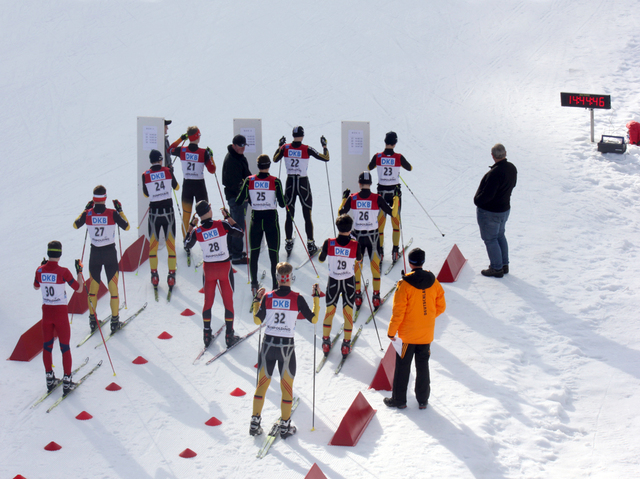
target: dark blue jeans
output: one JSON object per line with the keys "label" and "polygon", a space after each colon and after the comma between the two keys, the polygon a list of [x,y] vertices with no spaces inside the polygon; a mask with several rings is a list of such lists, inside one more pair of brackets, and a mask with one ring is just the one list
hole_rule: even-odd
{"label": "dark blue jeans", "polygon": [[490,262],[490,267],[496,270],[502,269],[504,265],[509,265],[508,244],[505,235],[505,227],[511,210],[499,213],[495,213],[477,207],[477,220],[479,227],[482,240],[484,241]]}
{"label": "dark blue jeans", "polygon": [[[241,204],[237,204],[234,199],[228,200],[229,206],[229,212],[232,218],[240,228],[246,231],[245,224],[245,214],[247,201]],[[231,259],[240,259],[242,255],[244,243],[244,238],[235,238],[228,235],[228,245]]]}

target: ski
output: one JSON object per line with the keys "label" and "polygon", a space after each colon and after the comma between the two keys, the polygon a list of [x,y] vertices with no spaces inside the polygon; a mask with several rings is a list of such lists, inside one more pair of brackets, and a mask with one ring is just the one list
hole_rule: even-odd
{"label": "ski", "polygon": [[351,350],[350,354],[345,357],[342,358],[335,371],[335,374],[338,374],[342,368],[348,357],[352,354],[353,348],[362,331],[363,327],[364,326],[360,326],[360,327],[354,336],[351,342],[351,346],[352,350]]}
{"label": "ski", "polygon": [[307,264],[313,258],[317,255],[319,254],[321,249],[317,249],[313,254],[308,256],[306,260],[304,260],[301,264],[294,268],[297,270],[301,268]]}
{"label": "ski", "polygon": [[[223,326],[221,326],[219,330],[212,335],[210,344],[209,345],[219,336],[226,327],[224,324]],[[208,346],[203,348],[193,362],[194,366],[197,363],[204,354],[208,348]]]}
{"label": "ski", "polygon": [[259,330],[261,326],[259,326],[259,327],[252,331],[239,338],[238,341],[217,354],[206,363],[207,366],[216,360],[239,344],[254,334]]}
{"label": "ski", "polygon": [[384,274],[387,275],[389,274],[395,265],[403,255],[406,250],[410,247],[413,241],[413,238],[410,238],[406,245],[404,245],[401,251],[400,251],[398,259],[396,261],[392,261],[388,268],[386,269]]}
{"label": "ski", "polygon": [[[97,326],[96,329],[83,338],[77,345],[77,347],[79,347],[87,341],[97,332],[99,328]],[[111,321],[112,316],[111,314],[104,319],[105,320],[99,321],[100,325],[100,329],[101,328],[107,323]],[[121,310],[124,308],[124,304],[121,304],[119,309]]]}
{"label": "ski", "polygon": [[385,302],[389,297],[395,290],[397,286],[398,285],[394,285],[381,299],[380,306],[373,311],[368,318],[365,323],[365,324],[369,324],[373,318],[375,313],[383,306]]}
{"label": "ski", "polygon": [[170,302],[172,294],[173,286],[169,286],[169,289],[167,295],[167,302]]}
{"label": "ski", "polygon": [[[280,430],[280,422],[283,416],[280,416],[274,423],[261,448],[257,454],[256,457],[261,459],[265,457],[276,438],[279,436]],[[297,397],[293,399],[291,414],[291,416],[298,406],[300,399]]]}
{"label": "ski", "polygon": [[159,295],[158,286],[156,285],[152,287],[154,288],[154,293],[155,301],[158,302],[159,302]]}
{"label": "ski", "polygon": [[[62,383],[62,379],[56,379],[56,384],[51,390],[47,392],[36,401],[30,408],[34,408],[42,402],[58,388]],[[84,365],[88,364],[89,358],[88,356],[77,368],[72,371],[72,375],[75,375]]]}
{"label": "ski", "polygon": [[[114,332],[112,332],[107,336],[104,338],[104,342],[108,341],[111,338],[119,331],[122,329],[134,319],[147,307],[147,303],[145,302],[143,306],[137,311],[131,315],[124,321],[121,324],[119,329]],[[105,343],[103,343],[102,342],[97,345],[96,345],[95,349],[97,349]]]}
{"label": "ski", "polygon": [[[344,323],[339,331],[334,337],[331,343],[331,347],[330,352],[337,342],[340,336],[344,330]],[[329,353],[321,359],[316,369],[316,373],[319,373],[324,366],[328,358]],[[359,312],[362,308],[357,309],[354,315],[353,324],[355,324],[357,320]],[[365,292],[368,288],[369,282],[368,283],[368,279],[365,284]]]}
{"label": "ski", "polygon": [[[75,391],[78,387],[81,384],[91,375],[103,364],[101,359],[92,369],[79,380],[75,384],[73,388],[72,388],[70,392]],[[60,397],[46,412],[48,413],[60,404],[69,394]]]}
{"label": "ski", "polygon": [[190,249],[185,249],[187,256],[187,266],[190,267],[191,265],[191,254]]}

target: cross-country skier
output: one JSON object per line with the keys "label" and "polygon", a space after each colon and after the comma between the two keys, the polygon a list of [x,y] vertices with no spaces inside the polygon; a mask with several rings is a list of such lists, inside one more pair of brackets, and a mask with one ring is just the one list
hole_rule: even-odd
{"label": "cross-country skier", "polygon": [[[392,208],[381,196],[369,191],[372,181],[370,172],[364,172],[359,175],[358,183],[361,189],[358,193],[350,194],[350,190],[346,189],[343,194],[343,201],[339,210],[340,215],[350,212],[354,221],[353,236],[359,243],[363,253],[368,252],[373,281],[373,294],[372,298],[373,306],[376,310],[380,305],[380,258],[376,247],[378,243],[378,215],[380,211],[395,217],[397,216],[398,202],[398,196],[394,195]],[[360,308],[362,304],[362,295],[360,287],[362,267],[356,266],[355,274],[356,278],[356,296],[355,300],[356,308]]]}
{"label": "cross-country skier", "polygon": [[117,199],[112,201],[115,209],[106,208],[105,204],[107,197],[107,190],[103,185],[97,185],[93,191],[93,200],[88,202],[84,210],[74,222],[73,226],[77,229],[86,224],[91,241],[91,247],[89,265],[89,270],[91,281],[88,296],[90,327],[93,332],[97,327],[96,311],[97,301],[97,295],[101,281],[100,276],[103,266],[105,271],[110,297],[110,304],[112,315],[110,327],[113,333],[121,327],[119,320],[119,296],[118,289],[119,267],[115,242],[116,228],[120,227],[126,231],[130,228],[129,222],[123,212],[121,204]]}
{"label": "cross-country skier", "polygon": [[149,251],[149,262],[151,270],[151,282],[156,287],[159,282],[157,253],[159,244],[160,232],[163,231],[165,236],[168,255],[168,275],[167,282],[171,289],[175,284],[176,258],[175,238],[176,228],[172,194],[172,189],[179,190],[179,185],[173,173],[173,167],[162,166],[163,157],[160,151],[153,149],[149,155],[151,168],[142,174],[142,187],[144,195],[150,199],[150,204],[148,214],[148,226],[150,246]]}
{"label": "cross-country skier", "polygon": [[58,337],[63,360],[63,395],[67,394],[73,388],[72,377],[72,358],[70,348],[70,326],[68,317],[67,302],[65,287],[65,282],[77,292],[81,292],[83,288],[83,282],[81,277],[82,265],[79,259],[75,263],[77,274],[76,280],[67,268],[61,267],[58,263],[62,253],[62,244],[58,241],[50,241],[47,247],[48,260],[44,260],[36,272],[34,282],[34,289],[41,290],[43,299],[42,312],[43,350],[43,361],[45,369],[47,389],[51,391],[57,383],[52,366],[52,354],[54,339],[54,330]]}
{"label": "cross-country skier", "polygon": [[323,325],[322,349],[325,356],[329,354],[331,347],[331,341],[330,336],[333,318],[336,312],[338,302],[342,294],[344,328],[344,338],[341,349],[342,354],[346,357],[351,352],[351,339],[353,323],[353,313],[356,290],[355,275],[354,270],[356,263],[360,264],[362,260],[362,254],[359,243],[350,237],[353,224],[353,220],[349,214],[339,215],[335,223],[339,233],[337,237],[328,239],[324,242],[318,259],[321,263],[328,259],[329,274],[328,283],[326,289],[326,310]]}
{"label": "cross-country skier", "polygon": [[[400,197],[400,169],[403,168],[408,171],[412,171],[412,165],[408,162],[404,156],[394,151],[398,138],[396,132],[390,131],[385,135],[385,150],[373,156],[368,166],[369,171],[376,168],[378,179],[377,194],[383,197],[387,203],[391,204],[396,191]],[[398,210],[398,216],[391,220],[393,231],[392,239],[393,243],[392,254],[392,261],[398,261],[400,253],[399,249],[400,235],[400,213],[401,203],[399,203]],[[378,218],[379,228],[379,241],[378,252],[382,262],[384,253],[384,230],[386,222],[386,215],[381,211]]]}
{"label": "cross-country skier", "polygon": [[321,142],[323,149],[323,154],[318,153],[315,149],[301,143],[304,138],[304,130],[302,126],[296,126],[293,130],[293,143],[287,144],[284,136],[280,139],[278,149],[274,155],[274,164],[283,159],[287,172],[287,178],[285,188],[285,195],[288,213],[285,222],[285,249],[288,257],[291,253],[293,248],[293,218],[295,214],[296,198],[299,196],[305,222],[305,230],[307,237],[307,249],[310,256],[318,252],[314,239],[314,232],[311,214],[312,208],[312,195],[307,173],[309,158],[313,157],[325,162],[329,161],[329,153],[326,146],[326,139],[322,135]]}
{"label": "cross-country skier", "polygon": [[242,237],[244,233],[242,229],[238,228],[226,209],[221,209],[226,220],[213,220],[211,206],[207,201],[202,200],[196,204],[196,214],[200,217],[201,225],[197,227],[198,219],[194,216],[184,243],[186,248],[190,249],[198,242],[203,252],[204,286],[204,295],[203,320],[204,326],[203,337],[206,348],[211,341],[211,310],[215,297],[216,286],[219,286],[225,310],[226,333],[225,338],[228,347],[237,342],[238,338],[234,333],[234,308],[233,301],[234,279],[226,235]]}
{"label": "cross-country skier", "polygon": [[314,325],[318,321],[320,309],[319,301],[320,293],[319,284],[313,284],[313,312],[301,294],[291,291],[291,275],[293,268],[289,263],[283,262],[277,265],[278,289],[266,294],[264,287],[259,290],[253,304],[254,323],[265,325],[265,332],[260,351],[258,366],[259,376],[253,402],[253,413],[250,426],[250,434],[254,436],[262,433],[261,422],[261,413],[268,388],[276,365],[278,366],[282,394],[281,407],[280,435],[284,439],[296,433],[296,427],[291,424],[291,414],[293,398],[293,383],[296,372],[296,359],[294,341],[296,323],[299,313]]}
{"label": "cross-country skier", "polygon": [[248,198],[252,206],[252,210],[249,233],[250,263],[250,270],[252,293],[255,297],[259,285],[257,275],[258,263],[262,239],[264,234],[267,243],[271,265],[272,283],[274,290],[277,286],[276,267],[278,263],[278,259],[280,243],[280,233],[277,206],[284,207],[285,201],[281,183],[279,179],[269,174],[271,162],[268,155],[261,155],[256,159],[259,173],[246,178],[235,202],[241,204]]}

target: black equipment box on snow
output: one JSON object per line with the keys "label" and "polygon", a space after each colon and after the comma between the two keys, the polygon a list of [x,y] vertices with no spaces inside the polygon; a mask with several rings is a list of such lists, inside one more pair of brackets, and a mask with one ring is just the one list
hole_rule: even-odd
{"label": "black equipment box on snow", "polygon": [[626,150],[626,146],[625,142],[624,137],[616,136],[602,135],[601,140],[597,145],[598,151],[604,153],[624,153]]}

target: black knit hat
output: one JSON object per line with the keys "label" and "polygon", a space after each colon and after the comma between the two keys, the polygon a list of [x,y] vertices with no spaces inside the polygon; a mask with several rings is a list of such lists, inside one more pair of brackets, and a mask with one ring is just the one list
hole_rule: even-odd
{"label": "black knit hat", "polygon": [[372,181],[371,174],[367,171],[360,173],[358,183],[360,184],[367,185],[372,185]]}
{"label": "black knit hat", "polygon": [[208,213],[211,209],[210,205],[209,205],[208,201],[204,200],[200,200],[196,205],[196,212],[199,217],[202,218],[202,216]]}
{"label": "black knit hat", "polygon": [[305,131],[304,133],[304,128],[301,126],[297,126],[293,128],[292,135],[294,138],[297,137],[304,137]]}
{"label": "black knit hat", "polygon": [[415,266],[422,266],[425,261],[425,252],[419,248],[415,248],[410,251],[408,255],[408,259],[409,263]]}
{"label": "black knit hat", "polygon": [[163,161],[163,157],[160,151],[156,150],[157,149],[152,149],[149,155],[150,162],[153,163],[161,162]]}
{"label": "black knit hat", "polygon": [[47,255],[51,258],[57,258],[61,257],[62,251],[62,247],[61,242],[57,241],[53,241],[49,242],[47,248]]}
{"label": "black knit hat", "polygon": [[397,144],[398,138],[397,134],[395,132],[391,131],[387,133],[386,133],[385,137],[385,141],[384,139],[386,145],[393,145]]}

